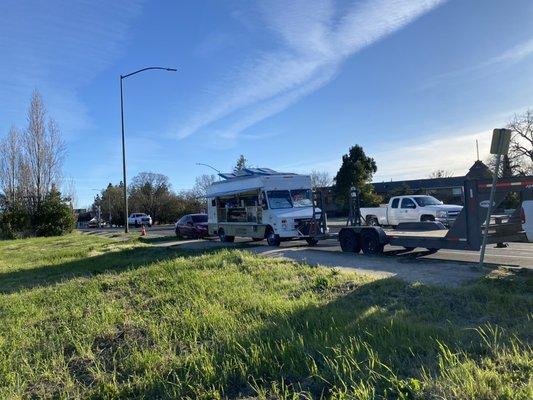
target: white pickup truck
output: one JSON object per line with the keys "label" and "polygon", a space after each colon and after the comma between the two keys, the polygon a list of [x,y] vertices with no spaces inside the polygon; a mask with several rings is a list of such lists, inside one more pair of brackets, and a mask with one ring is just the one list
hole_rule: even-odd
{"label": "white pickup truck", "polygon": [[128,218],[128,224],[131,225],[135,225],[136,227],[141,226],[147,226],[151,227],[152,225],[152,220],[151,216],[144,213],[132,213]]}
{"label": "white pickup truck", "polygon": [[365,208],[360,209],[362,219],[369,225],[377,225],[396,226],[400,223],[405,222],[411,222],[438,221],[449,227],[455,220],[461,211],[463,206],[455,205],[446,205],[441,201],[431,196],[423,195],[414,195],[410,196],[398,196],[392,197],[387,205],[381,207]]}

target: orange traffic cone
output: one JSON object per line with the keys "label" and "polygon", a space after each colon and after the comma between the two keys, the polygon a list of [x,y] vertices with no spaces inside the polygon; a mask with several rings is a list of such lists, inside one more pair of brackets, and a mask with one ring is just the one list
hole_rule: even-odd
{"label": "orange traffic cone", "polygon": [[146,230],[144,226],[145,225],[142,225],[141,230],[140,232],[141,236],[146,236]]}

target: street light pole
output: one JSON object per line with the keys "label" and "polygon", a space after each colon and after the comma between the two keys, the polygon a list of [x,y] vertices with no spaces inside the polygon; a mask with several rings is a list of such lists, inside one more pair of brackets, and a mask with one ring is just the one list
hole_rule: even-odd
{"label": "street light pole", "polygon": [[127,192],[126,169],[126,158],[125,141],[124,122],[123,99],[123,79],[141,72],[148,70],[163,70],[172,72],[176,72],[178,70],[173,68],[155,67],[147,67],[125,75],[120,75],[120,88],[121,110],[122,145],[123,171],[123,193],[124,213],[125,233],[129,233],[128,218],[128,205]]}
{"label": "street light pole", "polygon": [[212,169],[218,173],[219,175],[221,172],[219,170],[208,164],[202,163],[198,163],[197,161],[196,165],[200,165],[208,167]]}
{"label": "street light pole", "polygon": [[124,124],[123,101],[123,80],[124,78],[121,74],[120,79],[120,86],[121,96],[120,95],[121,102],[121,126],[122,148],[123,174],[123,195],[124,213],[125,233],[129,233],[128,218],[128,207],[126,175],[126,164],[125,141]]}

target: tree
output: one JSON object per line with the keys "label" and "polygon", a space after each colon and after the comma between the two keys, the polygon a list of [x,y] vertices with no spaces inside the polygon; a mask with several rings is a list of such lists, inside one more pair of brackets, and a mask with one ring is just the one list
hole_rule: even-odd
{"label": "tree", "polygon": [[234,173],[237,173],[243,170],[243,169],[247,167],[247,164],[248,160],[241,154],[239,157],[233,170]]}
{"label": "tree", "polygon": [[27,166],[29,175],[29,193],[33,200],[39,205],[44,196],[50,191],[53,185],[58,186],[61,176],[61,171],[65,150],[65,146],[56,123],[53,119],[47,119],[46,112],[40,93],[36,90],[32,94],[30,106],[28,112],[28,126],[22,137],[24,152],[24,162]]}
{"label": "tree", "polygon": [[512,135],[509,150],[509,159],[516,175],[524,175],[533,173],[533,110],[528,110],[523,114],[514,116],[514,117],[508,125],[508,128],[512,130]]}
{"label": "tree", "polygon": [[99,202],[102,218],[112,225],[122,225],[124,220],[123,195],[123,185],[121,181],[118,185],[113,185],[109,183],[106,189],[102,191],[99,197]]}
{"label": "tree", "polygon": [[40,236],[56,236],[71,232],[74,229],[76,220],[72,208],[63,201],[61,197],[61,193],[53,187],[46,195],[41,203],[36,216],[36,233]]}
{"label": "tree", "polygon": [[437,178],[444,178],[453,177],[454,175],[452,171],[444,170],[445,169],[434,170],[431,174],[429,174],[428,178],[432,179]]}
{"label": "tree", "polygon": [[201,200],[206,198],[207,190],[213,183],[217,181],[217,177],[214,175],[203,174],[195,178],[195,184],[192,191],[195,197]]}
{"label": "tree", "polygon": [[313,189],[324,187],[327,187],[332,185],[333,181],[329,173],[324,171],[322,171],[312,170],[310,174]]}
{"label": "tree", "polygon": [[366,156],[362,147],[357,144],[349,149],[349,153],[342,156],[342,164],[334,179],[335,181],[335,191],[337,195],[337,201],[342,205],[347,205],[351,186],[359,188],[361,206],[368,206],[379,205],[381,199],[380,196],[374,193],[372,185],[370,184],[373,174],[378,170],[374,159],[370,157]]}
{"label": "tree", "polygon": [[151,172],[142,172],[133,178],[129,191],[129,202],[131,205],[131,210],[137,212],[143,212],[151,215],[153,220],[161,222],[162,209],[168,201],[170,193],[170,187],[169,178],[162,174]]}
{"label": "tree", "polygon": [[17,201],[17,193],[18,189],[22,159],[21,139],[19,130],[13,126],[5,139],[0,144],[0,185],[6,197],[6,203],[14,205]]}

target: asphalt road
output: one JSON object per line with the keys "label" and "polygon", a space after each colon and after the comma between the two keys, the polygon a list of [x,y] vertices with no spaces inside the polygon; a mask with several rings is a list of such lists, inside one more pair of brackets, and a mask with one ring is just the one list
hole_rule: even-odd
{"label": "asphalt road", "polygon": [[[507,248],[496,248],[494,244],[487,246],[485,261],[488,265],[495,266],[507,266],[533,268],[533,243],[509,243]],[[479,259],[479,252],[442,249],[436,253],[430,254],[424,249],[418,248],[410,252],[405,251],[402,247],[386,246],[385,248],[384,257],[389,258],[393,257],[402,260],[416,260],[455,261],[474,265]],[[155,238],[169,237],[169,239],[175,237],[174,229],[173,225],[160,225],[147,228],[148,237]],[[329,239],[319,243],[319,245],[312,249],[330,253],[337,252],[341,252],[340,247],[335,239]],[[283,242],[281,248],[285,249],[290,248],[294,248],[301,249],[306,243],[302,241],[294,241],[292,242]],[[117,231],[121,231],[123,228],[106,228],[104,229],[84,229],[84,231],[101,233]],[[330,224],[331,231],[335,232],[344,224],[339,221],[333,221]],[[254,247],[263,247],[267,249],[271,249],[266,244],[266,240],[262,242],[253,242]],[[236,243],[248,244],[249,239],[236,239]],[[131,227],[131,232],[141,231],[140,229]],[[207,242],[213,242],[214,239]]]}

